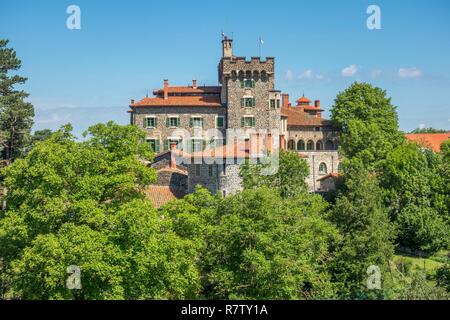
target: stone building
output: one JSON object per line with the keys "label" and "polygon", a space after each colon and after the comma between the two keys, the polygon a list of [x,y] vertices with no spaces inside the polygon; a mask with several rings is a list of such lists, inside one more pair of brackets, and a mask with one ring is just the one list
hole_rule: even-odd
{"label": "stone building", "polygon": [[324,192],[333,187],[328,178],[335,176],[338,170],[339,160],[337,152],[338,136],[330,121],[322,118],[322,110],[318,99],[311,106],[311,101],[305,97],[298,99],[294,105],[290,104],[288,95],[276,89],[275,80],[275,58],[269,57],[263,60],[259,57],[253,57],[248,60],[244,57],[235,56],[233,52],[233,40],[223,36],[222,43],[222,55],[218,67],[218,86],[197,86],[197,81],[193,80],[191,86],[170,86],[168,80],[164,80],[163,88],[155,90],[152,97],[148,97],[136,102],[132,99],[129,110],[131,123],[144,129],[147,134],[147,140],[157,155],[152,166],[156,168],[158,173],[158,188],[165,187],[173,191],[173,196],[192,192],[199,183],[213,192],[218,192],[226,196],[241,189],[240,165],[246,161],[260,162],[267,158],[267,154],[276,154],[279,148],[292,150],[296,152],[308,162],[311,172],[307,182],[311,192]]}

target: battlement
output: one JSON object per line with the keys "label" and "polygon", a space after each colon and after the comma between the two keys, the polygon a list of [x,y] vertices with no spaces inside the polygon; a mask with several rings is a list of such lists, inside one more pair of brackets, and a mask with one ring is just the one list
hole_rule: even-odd
{"label": "battlement", "polygon": [[234,74],[238,75],[243,73],[252,72],[264,73],[270,75],[274,73],[275,69],[275,58],[271,57],[268,57],[264,60],[259,57],[251,57],[249,60],[244,57],[234,57],[230,58],[222,58],[220,64],[220,75],[229,75]]}

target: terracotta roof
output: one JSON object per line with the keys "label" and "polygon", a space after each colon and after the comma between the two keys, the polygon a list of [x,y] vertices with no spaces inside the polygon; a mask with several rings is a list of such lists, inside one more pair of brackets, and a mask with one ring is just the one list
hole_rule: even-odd
{"label": "terracotta roof", "polygon": [[319,108],[315,107],[317,106],[308,105],[307,106],[303,106],[301,107],[305,110],[310,110],[320,112],[320,111],[324,111],[323,109]]}
{"label": "terracotta roof", "polygon": [[300,98],[295,102],[300,103],[309,103],[312,101],[307,98],[303,96],[303,97]]}
{"label": "terracotta roof", "polygon": [[312,117],[306,113],[296,107],[282,107],[281,111],[282,115],[287,117],[288,126],[325,126],[323,125],[332,126],[332,121],[317,117]]}
{"label": "terracotta roof", "polygon": [[[174,93],[185,93],[196,94],[209,93],[213,93],[220,94],[221,92],[221,87],[219,86],[200,86],[195,88],[191,86],[169,86],[168,88],[168,92],[169,94]],[[161,95],[165,92],[163,88],[152,91],[156,96],[157,94]]]}
{"label": "terracotta roof", "polygon": [[134,107],[165,106],[188,106],[217,107],[222,107],[220,97],[206,96],[169,96],[167,100],[162,97],[145,98],[129,106]]}
{"label": "terracotta roof", "polygon": [[425,147],[429,148],[435,152],[440,152],[440,148],[442,143],[449,139],[450,139],[450,132],[446,133],[426,134],[407,134],[405,135],[407,139],[413,142],[415,142]]}
{"label": "terracotta roof", "polygon": [[184,190],[180,189],[172,188],[168,186],[149,186],[145,193],[147,197],[151,200],[155,208],[159,208],[165,204],[176,199],[182,198],[185,194]]}

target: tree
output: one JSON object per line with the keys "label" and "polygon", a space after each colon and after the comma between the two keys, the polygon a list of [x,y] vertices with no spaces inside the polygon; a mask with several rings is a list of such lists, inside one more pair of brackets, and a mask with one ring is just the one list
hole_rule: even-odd
{"label": "tree", "polygon": [[446,264],[440,268],[436,271],[435,279],[437,283],[440,287],[443,287],[450,295],[450,264]]}
{"label": "tree", "polygon": [[258,188],[264,186],[278,190],[280,194],[283,198],[290,197],[294,197],[299,194],[307,192],[307,186],[305,180],[309,173],[309,167],[305,160],[300,157],[294,152],[290,151],[280,150],[276,171],[266,175],[261,174],[265,168],[269,173],[269,165],[274,166],[273,161],[268,164],[251,164],[247,163],[241,167],[241,175],[243,178],[243,183],[244,189]]}
{"label": "tree", "polygon": [[386,96],[386,92],[381,89],[366,83],[354,83],[347,89],[337,95],[336,99],[331,111],[333,123],[341,132],[340,150],[343,156],[350,159],[356,157],[360,158],[367,169],[372,170],[376,169],[380,161],[384,159],[387,153],[394,147],[401,142],[404,138],[398,127],[398,118],[395,107],[391,104],[391,99]]}
{"label": "tree", "polygon": [[30,132],[33,124],[34,110],[33,106],[29,103],[23,100],[29,96],[26,92],[14,89],[16,85],[25,83],[27,79],[18,75],[9,75],[9,72],[18,70],[21,66],[21,61],[16,57],[16,53],[12,48],[7,48],[8,40],[0,39],[0,153],[1,159],[9,163],[23,155],[31,139]]}
{"label": "tree", "polygon": [[441,133],[445,133],[448,131],[441,129],[437,129],[430,127],[428,128],[417,128],[412,131],[411,130],[411,134],[424,134]]}
{"label": "tree", "polygon": [[399,243],[410,248],[432,253],[447,247],[450,234],[449,230],[447,205],[448,197],[445,193],[445,185],[440,170],[436,170],[437,166],[441,166],[441,156],[421,149],[414,143],[402,143],[387,154],[380,177],[380,181],[385,191],[385,200],[390,212],[391,218],[399,226]]}
{"label": "tree", "polygon": [[[6,211],[0,215],[0,259],[2,263],[3,296],[29,299],[193,299],[198,297],[200,282],[196,266],[198,243],[179,237],[173,227],[172,219],[155,210],[141,191],[156,179],[154,170],[146,166],[143,160],[151,158],[150,147],[144,142],[145,134],[135,126],[121,126],[111,123],[103,125],[95,125],[88,130],[88,140],[77,143],[71,133],[71,126],[66,126],[35,146],[24,159],[19,159],[3,170],[8,191]],[[69,290],[66,285],[67,269],[71,264],[81,269],[81,290]]]}
{"label": "tree", "polygon": [[350,169],[345,178],[345,189],[337,196],[335,205],[330,214],[330,220],[336,224],[343,236],[343,240],[337,249],[336,258],[331,264],[333,281],[338,283],[340,288],[340,296],[344,298],[380,298],[381,291],[369,291],[366,285],[368,267],[375,266],[381,269],[382,281],[386,281],[386,275],[389,269],[388,261],[392,257],[394,249],[395,230],[389,220],[387,211],[383,204],[382,192],[378,185],[377,180],[363,168],[361,164]]}
{"label": "tree", "polygon": [[327,204],[319,195],[306,195],[304,199],[283,199],[266,186],[256,189],[250,189],[226,198],[219,204],[213,225],[207,235],[203,261],[203,272],[205,276],[205,294],[207,298],[218,299],[318,299],[335,297],[334,290],[327,269],[327,264],[332,258],[332,249],[339,238],[335,228],[322,217]]}

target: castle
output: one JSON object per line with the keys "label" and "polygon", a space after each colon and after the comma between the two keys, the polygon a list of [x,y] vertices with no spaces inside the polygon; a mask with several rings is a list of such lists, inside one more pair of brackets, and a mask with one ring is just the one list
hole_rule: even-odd
{"label": "castle", "polygon": [[218,67],[219,86],[197,86],[197,81],[193,80],[191,86],[170,86],[168,80],[164,80],[163,88],[153,91],[154,97],[146,97],[139,101],[131,100],[129,113],[131,123],[142,128],[147,134],[147,140],[156,154],[154,161],[151,165],[159,172],[156,184],[149,190],[157,205],[165,202],[166,198],[181,196],[194,190],[196,185],[202,185],[214,193],[220,193],[225,196],[241,189],[240,165],[246,161],[262,162],[268,155],[275,154],[281,148],[295,151],[309,163],[310,174],[306,181],[311,192],[326,192],[334,188],[334,178],[337,174],[339,165],[338,148],[338,133],[333,127],[332,123],[322,117],[322,110],[319,99],[313,102],[303,96],[292,105],[289,101],[289,95],[275,89],[275,58],[269,56],[264,60],[258,57],[252,57],[249,61],[245,57],[233,56],[233,40],[224,36],[222,40],[222,55]]}

